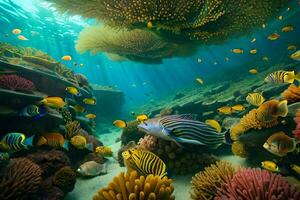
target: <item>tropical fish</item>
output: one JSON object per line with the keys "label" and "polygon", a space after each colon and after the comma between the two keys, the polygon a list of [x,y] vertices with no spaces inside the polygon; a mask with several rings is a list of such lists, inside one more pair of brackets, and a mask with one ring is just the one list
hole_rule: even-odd
{"label": "tropical fish", "polygon": [[72,59],[73,58],[69,55],[66,55],[64,56],[60,59],[67,61],[71,61]]}
{"label": "tropical fish", "polygon": [[141,123],[148,119],[148,116],[146,114],[143,114],[136,116],[136,121],[140,122]]}
{"label": "tropical fish", "polygon": [[269,171],[274,172],[279,172],[279,168],[278,168],[277,164],[272,161],[265,161],[261,162],[262,169],[263,168]]}
{"label": "tropical fish", "polygon": [[38,119],[45,115],[46,115],[47,110],[46,109],[44,106],[29,105],[24,108],[23,108],[19,114],[19,116],[30,117],[34,117],[34,119]]}
{"label": "tropical fish", "polygon": [[251,44],[252,43],[256,42],[256,38],[254,38],[251,40]]}
{"label": "tropical fish", "polygon": [[84,107],[79,105],[75,105],[74,108],[75,111],[81,113],[85,112],[85,108]]}
{"label": "tropical fish", "polygon": [[132,116],[135,116],[136,114],[133,110],[131,113]]}
{"label": "tropical fish", "polygon": [[17,34],[16,35],[21,33],[22,32],[21,29],[13,29],[12,32],[13,34]]}
{"label": "tropical fish", "polygon": [[91,151],[93,151],[93,144],[89,143],[88,145],[87,142],[87,141],[85,137],[81,135],[76,135],[72,137],[70,141],[71,144],[78,149],[87,149]]}
{"label": "tropical fish", "polygon": [[148,29],[152,29],[153,27],[153,23],[150,21],[147,22],[147,27]]}
{"label": "tropical fish", "polygon": [[83,101],[85,104],[90,105],[96,105],[96,99],[94,98],[84,98]]}
{"label": "tropical fish", "polygon": [[227,57],[225,57],[225,61],[229,61],[229,58]]}
{"label": "tropical fish", "polygon": [[9,133],[7,134],[1,139],[0,144],[0,149],[5,151],[12,152],[19,151],[24,149],[28,149],[29,146],[32,146],[34,136],[27,138],[26,137],[23,133],[19,133],[13,132],[14,133]]}
{"label": "tropical fish", "polygon": [[291,169],[292,169],[300,175],[300,167],[298,165],[292,164],[290,165]]}
{"label": "tropical fish", "polygon": [[232,49],[231,51],[236,54],[243,54],[244,52],[244,50],[243,49],[235,48],[237,49]]}
{"label": "tropical fish", "polygon": [[96,117],[96,115],[92,113],[88,113],[90,114],[86,114],[85,117],[89,119],[95,119]]}
{"label": "tropical fish", "polygon": [[77,67],[76,66],[78,65],[77,62],[73,62],[73,66]]}
{"label": "tropical fish", "polygon": [[278,70],[280,71],[276,71],[268,75],[264,80],[267,83],[293,83],[295,80],[300,81],[300,73],[299,73],[295,75],[295,73],[294,71],[290,71]]}
{"label": "tropical fish", "polygon": [[250,68],[249,73],[253,74],[257,74],[258,73],[257,69],[251,69]]}
{"label": "tropical fish", "polygon": [[294,51],[297,49],[297,46],[293,45],[288,45],[287,50]]}
{"label": "tropical fish", "polygon": [[281,21],[283,18],[283,16],[281,15],[277,17],[279,18],[278,19]]}
{"label": "tropical fish", "polygon": [[198,63],[201,63],[202,61],[201,57],[200,59],[199,57],[197,60]]}
{"label": "tropical fish", "polygon": [[251,54],[256,54],[257,53],[257,49],[253,49],[251,50],[250,51]]}
{"label": "tropical fish", "polygon": [[105,163],[104,164],[100,164],[94,161],[90,161],[83,163],[77,170],[77,171],[80,175],[90,177],[97,176],[101,174],[106,174],[107,172],[107,167]]}
{"label": "tropical fish", "polygon": [[74,87],[70,86],[71,87],[66,87],[66,89],[65,90],[69,93],[73,95],[80,96],[80,93],[78,89]]}
{"label": "tropical fish", "polygon": [[268,39],[272,41],[277,40],[280,36],[280,35],[276,33],[272,33],[272,34],[268,36]]}
{"label": "tropical fish", "polygon": [[198,77],[198,78],[195,79],[197,83],[202,84],[204,83],[202,79]]}
{"label": "tropical fish", "polygon": [[290,54],[290,58],[295,60],[300,61],[300,50],[297,51],[291,55]]}
{"label": "tropical fish", "polygon": [[60,97],[48,97],[44,98],[44,99],[40,101],[40,103],[50,107],[57,108],[63,108],[66,104],[62,98]]}
{"label": "tropical fish", "polygon": [[216,129],[217,132],[220,133],[222,129],[222,128],[218,121],[217,121],[213,119],[209,119],[205,121],[205,123]]}
{"label": "tropical fish", "polygon": [[270,61],[268,60],[270,59],[266,56],[262,57],[262,60],[266,62]]}
{"label": "tropical fish", "polygon": [[234,111],[241,111],[245,110],[245,107],[243,105],[239,104],[236,105],[231,107]]}
{"label": "tropical fish", "polygon": [[106,146],[97,146],[95,149],[95,153],[100,154],[105,157],[111,157],[113,153],[111,148]]}
{"label": "tropical fish", "polygon": [[26,37],[22,35],[18,35],[17,38],[20,40],[25,41],[29,39],[27,38]]}
{"label": "tropical fish", "polygon": [[127,127],[127,123],[125,121],[121,120],[116,120],[112,123],[117,127],[119,128],[123,128]]}
{"label": "tropical fish", "polygon": [[138,129],[156,137],[169,141],[172,141],[181,146],[180,143],[193,144],[197,145],[201,145],[213,148],[216,148],[222,144],[225,140],[225,133],[217,133],[215,129],[209,125],[205,123],[195,120],[196,116],[188,114],[181,115],[171,115],[149,119],[143,123],[138,125]]}
{"label": "tropical fish", "polygon": [[219,63],[215,62],[212,64],[216,65]]}
{"label": "tropical fish", "polygon": [[61,147],[67,150],[69,149],[68,146],[68,141],[64,139],[64,137],[59,133],[51,132],[53,133],[46,133],[41,135],[38,140],[37,145],[38,146],[46,145],[55,148],[61,148]]}
{"label": "tropical fish", "polygon": [[79,66],[82,67],[85,65],[81,63]]}
{"label": "tropical fish", "polygon": [[265,100],[265,98],[259,93],[249,93],[246,98],[246,101],[250,104],[254,106],[258,106],[257,107],[261,105]]}
{"label": "tropical fish", "polygon": [[234,111],[231,107],[227,106],[223,106],[223,107],[217,109],[218,112],[224,114],[230,114]]}
{"label": "tropical fish", "polygon": [[127,168],[129,173],[133,170],[135,170],[141,175],[145,176],[145,177],[150,174],[156,175],[161,177],[161,178],[167,174],[166,170],[166,166],[164,162],[156,155],[153,153],[149,151],[145,151],[136,149],[128,149],[122,153],[122,156],[124,160],[124,162]]}
{"label": "tropical fish", "polygon": [[294,30],[293,26],[292,25],[289,25],[282,27],[281,31],[284,32],[290,32]]}
{"label": "tropical fish", "polygon": [[266,24],[262,24],[262,28],[266,28]]}
{"label": "tropical fish", "polygon": [[288,136],[282,131],[275,133],[269,137],[265,143],[264,142],[263,147],[271,153],[278,156],[282,157],[287,155],[287,153],[292,152],[296,149],[296,145],[297,143],[295,139]]}

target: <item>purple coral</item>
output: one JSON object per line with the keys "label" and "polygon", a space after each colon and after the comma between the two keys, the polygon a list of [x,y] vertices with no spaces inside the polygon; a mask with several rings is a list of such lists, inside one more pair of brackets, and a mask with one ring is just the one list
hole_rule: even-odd
{"label": "purple coral", "polygon": [[300,191],[295,187],[291,185],[280,175],[274,174],[270,172],[265,170],[255,169],[241,169],[236,173],[232,179],[227,179],[226,183],[222,188],[218,189],[216,197],[213,199],[218,200],[226,200],[239,199],[250,200],[254,199],[267,200],[293,200],[300,199]]}
{"label": "purple coral", "polygon": [[21,77],[17,75],[1,75],[0,78],[0,87],[12,90],[26,91],[31,92],[35,90],[36,89],[34,83],[31,81],[25,78]]}

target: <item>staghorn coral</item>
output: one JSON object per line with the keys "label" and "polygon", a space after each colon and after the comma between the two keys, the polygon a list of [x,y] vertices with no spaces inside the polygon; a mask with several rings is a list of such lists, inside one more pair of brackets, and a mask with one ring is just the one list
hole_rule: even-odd
{"label": "staghorn coral", "polygon": [[69,166],[64,166],[66,167],[63,167],[57,171],[55,172],[53,180],[53,185],[54,185],[61,189],[62,191],[67,192],[71,192],[74,188],[76,181],[76,174],[74,170]]}
{"label": "staghorn coral", "polygon": [[0,78],[0,87],[11,90],[18,91],[32,92],[33,91],[36,89],[34,84],[32,81],[28,80],[27,79],[17,75],[12,74],[14,75],[1,75]]}
{"label": "staghorn coral", "polygon": [[232,153],[235,155],[239,156],[243,158],[247,158],[248,156],[248,154],[247,150],[246,145],[245,145],[242,143],[238,141],[234,141],[231,147]]}
{"label": "staghorn coral", "polygon": [[39,166],[26,158],[16,158],[18,159],[13,159],[2,177],[0,177],[0,200],[8,200],[19,199],[17,200],[33,199],[37,192],[42,181],[41,176],[42,172]]}
{"label": "staghorn coral", "polygon": [[283,99],[286,99],[289,103],[298,102],[300,101],[300,87],[297,86],[293,84],[291,84],[281,95]]}
{"label": "staghorn coral", "polygon": [[190,45],[181,45],[172,43],[164,42],[161,38],[150,32],[145,31],[137,29],[131,30],[121,29],[123,30],[116,30],[108,27],[97,25],[99,26],[92,26],[87,28],[80,33],[76,46],[77,51],[83,53],[90,50],[93,55],[99,52],[105,52],[109,54],[116,54],[119,56],[124,57],[130,60],[139,61],[141,62],[160,63],[162,59],[174,56],[189,55],[193,54],[195,49]]}
{"label": "staghorn coral", "polygon": [[114,177],[113,182],[109,183],[107,187],[100,190],[97,193],[93,198],[93,200],[104,200],[123,199],[127,199],[131,200],[135,199],[144,200],[157,200],[155,199],[164,200],[171,200],[176,198],[172,194],[174,190],[173,183],[172,185],[172,180],[167,178],[168,177],[161,178],[158,176],[148,175],[146,178],[143,176],[138,177],[137,171],[134,171],[129,174],[125,175],[122,171],[118,176]]}
{"label": "staghorn coral", "polygon": [[210,166],[205,168],[204,171],[202,171],[196,174],[192,179],[191,183],[192,185],[191,198],[195,200],[208,200],[213,199],[217,191],[217,189],[221,188],[225,183],[226,180],[232,178],[236,172],[236,170],[229,162],[225,161],[219,161],[214,164]]}
{"label": "staghorn coral", "polygon": [[136,145],[135,141],[129,141],[131,142],[127,142],[129,143],[125,145],[122,145],[120,149],[119,149],[117,154],[117,158],[116,158],[118,162],[121,167],[125,166],[122,154],[123,152],[131,148],[135,148],[136,146]]}
{"label": "staghorn coral", "polygon": [[300,109],[298,109],[296,113],[296,115],[294,119],[295,123],[296,123],[296,127],[294,131],[293,130],[293,135],[300,140]]}
{"label": "staghorn coral", "polygon": [[153,151],[157,148],[157,144],[158,140],[157,138],[151,135],[147,135],[145,136],[139,140],[138,145],[138,147],[137,148],[142,150]]}
{"label": "staghorn coral", "polygon": [[216,195],[215,200],[243,199],[252,200],[250,199],[273,200],[295,199],[300,199],[300,191],[290,184],[280,175],[275,174],[265,170],[255,169],[241,169],[232,178],[228,178],[222,188],[219,188]]}

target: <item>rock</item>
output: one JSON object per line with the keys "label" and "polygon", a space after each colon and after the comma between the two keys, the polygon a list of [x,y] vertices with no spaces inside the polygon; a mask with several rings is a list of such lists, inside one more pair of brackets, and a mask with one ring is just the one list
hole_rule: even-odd
{"label": "rock", "polygon": [[214,94],[219,93],[229,88],[230,84],[229,83],[225,83],[225,84],[220,85],[213,88],[208,91],[205,95],[210,95]]}
{"label": "rock", "polygon": [[269,99],[271,97],[275,96],[279,96],[284,90],[288,88],[289,84],[265,84],[255,89],[254,92],[263,92],[263,96],[267,99]]}

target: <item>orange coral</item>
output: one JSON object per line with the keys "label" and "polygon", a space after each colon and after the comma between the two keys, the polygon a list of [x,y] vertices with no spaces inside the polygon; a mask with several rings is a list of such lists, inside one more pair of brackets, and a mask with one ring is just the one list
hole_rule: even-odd
{"label": "orange coral", "polygon": [[232,151],[232,153],[235,155],[239,156],[243,158],[247,158],[248,156],[247,149],[246,151],[246,146],[240,142],[239,141],[235,141],[235,143],[234,141],[231,147]]}
{"label": "orange coral", "polygon": [[283,99],[287,100],[289,103],[296,102],[300,101],[300,87],[295,86],[297,85],[291,84],[281,95]]}

